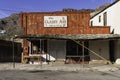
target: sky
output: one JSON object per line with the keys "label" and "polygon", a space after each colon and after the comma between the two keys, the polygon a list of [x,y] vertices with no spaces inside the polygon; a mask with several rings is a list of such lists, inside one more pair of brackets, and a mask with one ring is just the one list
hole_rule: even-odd
{"label": "sky", "polygon": [[42,12],[57,11],[62,11],[63,8],[67,8],[80,9],[94,9],[98,6],[102,5],[106,3],[111,3],[115,0],[0,0],[0,18],[3,18],[8,16],[12,14],[12,13],[27,12]]}

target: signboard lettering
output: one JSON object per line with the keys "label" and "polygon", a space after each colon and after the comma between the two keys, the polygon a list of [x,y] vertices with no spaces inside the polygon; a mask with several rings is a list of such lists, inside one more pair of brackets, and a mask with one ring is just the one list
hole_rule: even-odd
{"label": "signboard lettering", "polygon": [[67,27],[67,16],[44,16],[44,27]]}

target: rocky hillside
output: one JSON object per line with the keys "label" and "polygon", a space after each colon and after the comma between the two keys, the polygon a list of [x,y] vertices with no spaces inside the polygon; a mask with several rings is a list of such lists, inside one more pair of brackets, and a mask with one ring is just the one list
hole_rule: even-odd
{"label": "rocky hillside", "polygon": [[0,27],[9,27],[14,25],[19,26],[20,26],[19,21],[19,14],[12,14],[11,16],[1,19],[0,20]]}
{"label": "rocky hillside", "polygon": [[5,39],[9,40],[15,35],[23,34],[22,33],[22,27],[20,25],[20,21],[19,14],[12,14],[11,16],[1,19],[0,20],[0,28],[1,30],[5,30],[6,31],[5,34],[0,34],[0,39]]}

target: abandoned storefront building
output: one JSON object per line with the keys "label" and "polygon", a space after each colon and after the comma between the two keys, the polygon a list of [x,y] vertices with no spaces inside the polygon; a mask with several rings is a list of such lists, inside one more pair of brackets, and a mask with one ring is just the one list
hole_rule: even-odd
{"label": "abandoned storefront building", "polygon": [[89,26],[90,17],[90,13],[87,11],[75,11],[70,12],[67,11],[63,12],[32,12],[26,13],[28,12],[22,12],[20,15],[21,22],[21,26],[23,26],[24,30],[24,35],[20,35],[15,38],[20,38],[24,39],[23,46],[23,51],[22,62],[25,63],[32,61],[40,61],[44,62],[49,61],[63,61],[66,63],[82,63],[83,59],[85,63],[87,63],[92,60],[107,60],[114,61],[113,55],[113,49],[112,40],[115,40],[119,38],[119,35],[111,34],[110,33],[110,27],[108,26],[101,27],[99,26]]}

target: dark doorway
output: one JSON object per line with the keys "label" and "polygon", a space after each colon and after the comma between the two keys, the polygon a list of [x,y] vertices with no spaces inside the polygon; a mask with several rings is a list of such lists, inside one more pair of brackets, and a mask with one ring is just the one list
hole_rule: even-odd
{"label": "dark doorway", "polygon": [[109,49],[110,61],[113,62],[115,61],[115,57],[114,50],[115,45],[113,40],[109,41]]}
{"label": "dark doorway", "polygon": [[[81,56],[82,56],[82,46],[81,46],[78,44],[72,41],[67,41],[67,47],[66,45],[67,50],[67,54],[65,55],[73,55],[78,56],[76,55]],[[85,55],[89,55],[88,50],[87,50],[84,48],[85,51],[84,52]],[[85,41],[84,46],[88,47],[88,43],[86,42]],[[81,43],[81,42],[80,41],[80,43]]]}
{"label": "dark doorway", "polygon": [[[68,62],[71,60],[73,61],[71,62],[78,63],[76,62],[81,62],[82,61],[83,51],[82,53],[83,47],[76,43],[76,42],[69,40],[68,40],[66,44],[66,60],[70,60]],[[89,61],[90,60],[89,57],[89,51],[88,50],[84,48],[84,57],[85,55],[84,59],[85,61]],[[88,47],[88,42],[84,42],[84,46]],[[78,42],[83,43],[81,41]]]}

